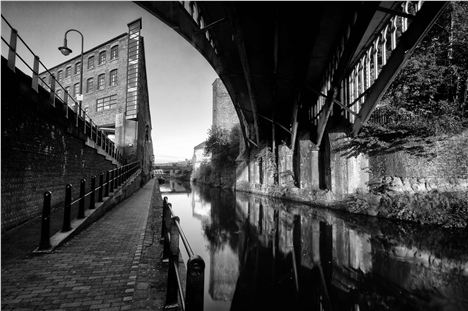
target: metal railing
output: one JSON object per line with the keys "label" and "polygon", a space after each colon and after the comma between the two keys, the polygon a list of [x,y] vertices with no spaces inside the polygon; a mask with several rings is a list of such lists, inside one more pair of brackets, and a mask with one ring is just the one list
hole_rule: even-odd
{"label": "metal railing", "polygon": [[[124,158],[114,144],[99,127],[86,113],[86,111],[81,108],[79,103],[70,95],[62,84],[55,77],[44,64],[40,61],[39,56],[35,54],[18,33],[2,14],[2,41],[8,49],[8,67],[14,72],[16,72],[16,58],[20,59],[26,68],[32,71],[31,79],[31,86],[33,90],[39,93],[39,84],[43,87],[48,89],[50,94],[50,105],[56,108],[56,99],[63,106],[65,119],[70,117],[68,100],[71,99],[74,104],[74,110],[70,112],[75,114],[75,127],[99,146],[109,155],[121,163]],[[48,84],[39,74],[40,65],[50,76],[50,80]],[[24,45],[26,53],[31,55],[20,55],[18,52],[18,41]],[[3,32],[10,29],[10,40],[5,39]],[[33,65],[31,66],[26,59],[28,56],[33,58]],[[63,98],[57,95],[60,89],[63,94]],[[83,70],[83,63],[82,66],[81,70]]]}
{"label": "metal railing", "polygon": [[[89,196],[89,202],[88,209],[95,209],[96,195],[97,193],[97,202],[103,202],[103,197],[108,197],[110,193],[116,192],[133,174],[139,170],[139,160],[121,167],[103,172],[99,176],[99,184],[96,188],[96,176],[91,176],[90,189],[86,194],[86,178],[80,180],[80,190],[78,198],[72,201],[72,184],[67,184],[65,188],[65,193],[63,221],[61,232],[67,232],[72,230],[71,223],[71,209],[73,205],[78,204],[78,208],[77,219],[85,219],[85,200]],[[44,194],[42,215],[41,220],[41,238],[38,250],[47,250],[51,248],[50,237],[50,222],[51,204],[52,192],[47,190]],[[104,174],[106,178],[106,182],[104,182]]]}
{"label": "metal railing", "polygon": [[[173,214],[172,206],[168,201],[167,197],[163,198],[163,218],[161,234],[161,239],[164,245],[163,261],[169,261],[167,289],[166,296],[165,309],[176,309],[192,311],[203,311],[204,289],[204,275],[205,263],[203,259],[194,253],[180,225],[180,219]],[[179,256],[180,252],[179,245],[179,239],[181,239],[189,258],[186,265],[187,270],[185,295],[182,289],[182,284],[179,269]]]}

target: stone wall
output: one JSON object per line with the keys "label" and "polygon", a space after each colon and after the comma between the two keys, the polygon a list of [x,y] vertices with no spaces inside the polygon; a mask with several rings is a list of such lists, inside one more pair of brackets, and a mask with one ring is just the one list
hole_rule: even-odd
{"label": "stone wall", "polygon": [[468,130],[461,134],[435,142],[432,151],[433,155],[427,156],[419,156],[403,151],[399,151],[394,153],[369,157],[369,162],[372,175],[372,182],[376,184],[384,184],[392,190],[400,192],[404,191],[413,192],[430,191],[436,189],[440,191],[466,191],[468,188]]}
{"label": "stone wall", "polygon": [[213,126],[217,126],[228,130],[232,129],[235,125],[239,124],[239,120],[237,114],[230,96],[220,78],[217,78],[213,83],[212,87],[213,89],[213,118],[212,122]]}
{"label": "stone wall", "polygon": [[65,118],[62,104],[56,99],[56,108],[49,104],[50,94],[39,86],[39,94],[32,90],[30,78],[17,70],[16,75],[9,70],[4,59],[2,59],[2,91],[1,98],[2,106],[1,199],[2,230],[7,230],[40,214],[43,202],[43,192],[52,190],[52,206],[56,205],[63,201],[65,185],[69,183],[73,185],[73,197],[77,197],[80,178],[86,178],[89,182],[91,175],[99,175],[102,171],[114,168],[114,164],[94,149],[86,145],[86,136],[74,126],[73,113],[69,119]]}

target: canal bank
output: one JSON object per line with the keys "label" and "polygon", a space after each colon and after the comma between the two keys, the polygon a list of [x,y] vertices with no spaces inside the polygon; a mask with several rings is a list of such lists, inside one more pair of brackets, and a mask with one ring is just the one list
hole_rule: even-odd
{"label": "canal bank", "polygon": [[347,310],[351,308],[365,310],[466,310],[468,306],[468,249],[466,245],[467,233],[461,230],[449,230],[359,215],[354,215],[266,197],[205,187],[194,186],[185,193],[168,192],[163,194],[169,198],[195,251],[203,257],[207,265],[205,271],[205,310],[274,310],[314,308],[322,306],[324,310]]}

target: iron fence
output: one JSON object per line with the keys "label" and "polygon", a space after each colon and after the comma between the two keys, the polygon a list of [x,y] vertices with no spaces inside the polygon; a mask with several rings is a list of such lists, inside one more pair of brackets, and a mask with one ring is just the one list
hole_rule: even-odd
{"label": "iron fence", "polygon": [[[2,14],[2,34],[1,38],[8,51],[8,68],[14,72],[16,71],[16,59],[21,60],[25,67],[32,72],[31,79],[31,86],[34,91],[39,92],[39,80],[42,87],[48,89],[50,94],[50,105],[56,108],[56,100],[63,107],[64,113],[64,117],[68,119],[70,117],[75,119],[75,127],[85,135],[98,146],[104,150],[109,156],[115,159],[120,163],[123,161],[123,156],[114,144],[91,118],[87,115],[86,111],[82,109],[77,101],[72,97],[61,83],[55,77],[50,71],[40,60],[39,56],[35,54],[28,45]],[[41,66],[50,76],[49,84],[39,75]],[[21,42],[23,46],[20,50],[25,50],[25,53],[30,55],[21,55],[17,52],[21,47],[17,44]],[[74,104],[74,111],[70,109],[68,101],[70,98]],[[4,37],[4,32],[8,32],[9,29],[10,37],[9,42]],[[25,58],[32,57],[32,66]],[[58,94],[59,88],[63,94],[63,99]],[[75,116],[69,116],[75,113]]]}
{"label": "iron fence", "polygon": [[[168,201],[167,197],[163,198],[163,218],[161,234],[161,239],[164,244],[164,249],[163,260],[169,262],[168,276],[166,298],[165,309],[179,308],[183,311],[203,311],[204,289],[204,275],[205,263],[203,259],[194,253],[181,227],[179,217],[175,216],[172,209],[172,205]],[[179,256],[180,252],[179,245],[179,240],[181,240],[189,257],[186,264],[187,270],[185,294],[183,291],[181,279],[179,271]]]}

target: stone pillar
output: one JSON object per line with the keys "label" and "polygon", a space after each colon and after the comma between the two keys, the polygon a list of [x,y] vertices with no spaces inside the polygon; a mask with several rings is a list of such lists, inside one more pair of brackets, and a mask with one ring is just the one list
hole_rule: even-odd
{"label": "stone pillar", "polygon": [[346,155],[346,151],[337,151],[337,148],[345,147],[349,139],[344,132],[337,132],[329,134],[331,148],[330,157],[331,181],[331,189],[334,193],[335,197],[339,199],[348,194],[354,193],[357,191],[366,192],[368,191],[367,184],[369,180],[369,173],[368,169],[369,163],[367,155],[363,154],[351,157]]}
{"label": "stone pillar", "polygon": [[299,142],[299,157],[300,165],[299,170],[300,174],[299,179],[299,184],[301,189],[319,189],[319,148],[313,143],[308,139],[300,139]]}
{"label": "stone pillar", "polygon": [[278,178],[280,186],[284,186],[293,185],[294,183],[293,160],[293,151],[284,144],[279,146],[278,147],[278,174],[279,174]]}

